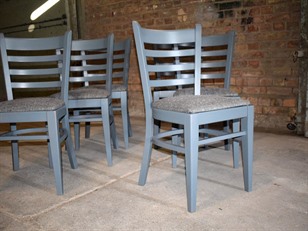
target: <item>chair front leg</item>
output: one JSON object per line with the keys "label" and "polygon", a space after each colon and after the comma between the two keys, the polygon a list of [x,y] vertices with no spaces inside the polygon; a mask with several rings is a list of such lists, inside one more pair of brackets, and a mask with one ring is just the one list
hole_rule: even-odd
{"label": "chair front leg", "polygon": [[106,154],[108,166],[112,166],[112,156],[111,141],[110,122],[110,108],[109,104],[107,100],[102,100],[101,103],[101,113],[103,125],[103,131],[105,143]]}
{"label": "chair front leg", "polygon": [[129,127],[127,103],[127,95],[123,93],[121,93],[121,106],[122,122],[124,138],[125,147],[127,150],[129,143],[128,139],[129,135]]}
{"label": "chair front leg", "polygon": [[62,195],[64,193],[63,186],[62,165],[62,161],[60,153],[61,153],[60,149],[59,126],[59,121],[56,115],[56,112],[52,111],[47,113],[47,119],[48,133],[50,144],[50,148],[51,156],[53,167],[56,186],[56,190],[58,195]]}
{"label": "chair front leg", "polygon": [[186,183],[187,203],[188,211],[191,212],[195,212],[196,210],[197,185],[198,165],[198,155],[199,127],[197,123],[191,119],[190,121],[186,121],[184,128],[185,153],[186,178]]}
{"label": "chair front leg", "polygon": [[143,157],[141,167],[140,175],[139,176],[139,180],[138,184],[142,186],[145,185],[147,178],[149,168],[150,164],[151,157],[152,151],[152,147],[153,141],[152,143],[153,131],[153,119],[148,117],[151,115],[147,115],[146,117],[146,121],[145,140],[144,146]]}
{"label": "chair front leg", "polygon": [[253,163],[253,137],[254,117],[254,110],[253,106],[248,106],[247,108],[248,114],[247,112],[247,117],[241,119],[241,127],[242,131],[246,131],[246,135],[242,138],[242,143],[243,163],[244,185],[245,191],[250,192],[252,189],[252,183]]}
{"label": "chair front leg", "polygon": [[68,115],[68,111],[67,113],[64,117],[62,121],[62,127],[66,130],[67,134],[66,141],[66,147],[70,163],[72,169],[77,169],[78,167],[78,165],[75,151],[73,145],[70,128],[69,120]]}
{"label": "chair front leg", "polygon": [[115,121],[114,117],[112,104],[110,102],[109,106],[109,110],[110,126],[110,133],[114,149],[118,149],[119,145],[118,141],[118,137],[116,131]]}

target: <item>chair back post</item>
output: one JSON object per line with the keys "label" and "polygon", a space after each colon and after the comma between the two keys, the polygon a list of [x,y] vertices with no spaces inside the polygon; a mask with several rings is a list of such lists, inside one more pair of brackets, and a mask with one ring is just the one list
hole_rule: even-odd
{"label": "chair back post", "polygon": [[224,84],[224,88],[229,89],[230,87],[230,82],[232,67],[233,54],[234,50],[235,38],[236,34],[235,31],[230,31],[229,30],[227,39],[228,41],[227,55],[226,66],[226,76]]}
{"label": "chair back post", "polygon": [[125,43],[124,58],[124,77],[123,82],[126,87],[128,87],[128,81],[129,73],[130,61],[131,45],[131,40],[128,38],[127,38],[124,43]]}
{"label": "chair back post", "polygon": [[106,88],[111,95],[112,89],[112,79],[113,59],[114,41],[114,35],[113,33],[109,33],[107,39],[107,62],[106,79]]}
{"label": "chair back post", "polygon": [[65,42],[63,48],[64,46],[63,55],[64,56],[63,58],[62,75],[61,99],[64,99],[65,105],[68,105],[68,96],[69,84],[70,66],[71,47],[72,41],[72,31],[67,31],[64,36],[65,36],[64,40]]}
{"label": "chair back post", "polygon": [[[148,77],[147,69],[146,64],[147,66],[146,60],[146,56],[144,52],[144,43],[142,38],[143,38],[142,34],[144,33],[144,30],[137,21],[133,21],[132,23],[133,25],[133,29],[134,35],[137,54],[139,67],[139,71],[140,73],[143,91],[145,105],[146,119],[152,117],[151,106],[153,100],[152,98],[150,85],[147,79]],[[150,102],[148,103],[145,102]]]}
{"label": "chair back post", "polygon": [[201,89],[201,43],[202,31],[202,27],[200,24],[196,24],[195,29],[195,72],[194,70],[195,75],[194,92],[195,95],[200,95]]}
{"label": "chair back post", "polygon": [[11,80],[10,77],[8,61],[6,46],[6,41],[3,33],[0,33],[0,48],[2,60],[2,65],[3,69],[5,86],[7,98],[7,100],[12,100],[13,98],[13,94],[12,89],[10,85]]}

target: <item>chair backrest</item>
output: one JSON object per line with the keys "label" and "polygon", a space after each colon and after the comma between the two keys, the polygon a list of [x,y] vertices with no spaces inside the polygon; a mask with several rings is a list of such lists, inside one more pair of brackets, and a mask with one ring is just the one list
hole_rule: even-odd
{"label": "chair backrest", "polygon": [[103,38],[96,39],[82,40],[72,40],[71,56],[70,79],[71,85],[78,84],[78,87],[83,86],[88,86],[92,84],[102,84],[106,85],[106,89],[111,93],[112,79],[112,72],[114,37],[113,32],[107,36]]}
{"label": "chair backrest", "polygon": [[112,73],[113,83],[118,83],[123,84],[126,88],[127,90],[128,84],[128,80],[130,63],[131,43],[131,41],[128,37],[127,39],[117,42],[114,45],[113,60],[113,69]]}
{"label": "chair backrest", "polygon": [[42,38],[18,38],[6,37],[1,32],[0,37],[1,54],[5,83],[5,87],[7,96],[7,100],[11,100],[17,97],[20,90],[29,90],[22,92],[22,96],[40,96],[45,93],[48,94],[47,92],[61,89],[61,98],[66,101],[64,91],[68,88],[69,66],[71,48],[72,32],[68,31],[63,36],[59,36]]}
{"label": "chair backrest", "polygon": [[[168,87],[173,87],[189,85],[194,85],[196,95],[200,95],[200,82],[201,48],[201,25],[197,24],[194,29],[168,30],[157,30],[142,28],[137,21],[133,21],[133,28],[139,65],[139,69],[142,83],[145,104],[146,110],[150,109],[153,100],[152,93],[153,88]],[[195,44],[192,46],[176,46],[181,44]],[[172,71],[176,75],[169,75]],[[157,78],[157,73],[159,73],[159,78]],[[166,75],[163,73],[169,73]]]}
{"label": "chair backrest", "polygon": [[206,83],[202,83],[206,86],[211,82],[211,84],[215,84],[215,80],[220,79],[224,88],[229,89],[230,87],[230,83],[232,63],[235,35],[235,31],[229,31],[228,33],[220,35],[216,35],[204,36],[202,38],[202,50],[201,55],[202,59],[201,70],[201,79],[206,80]]}

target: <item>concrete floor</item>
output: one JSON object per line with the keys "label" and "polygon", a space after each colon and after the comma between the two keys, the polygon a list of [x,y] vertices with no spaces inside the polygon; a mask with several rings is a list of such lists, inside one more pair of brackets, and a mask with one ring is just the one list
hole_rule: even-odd
{"label": "concrete floor", "polygon": [[93,127],[91,139],[81,139],[81,149],[77,153],[79,168],[75,170],[71,169],[65,151],[63,156],[64,196],[57,196],[55,192],[53,172],[48,166],[47,147],[45,143],[24,143],[20,149],[20,171],[12,172],[10,146],[4,143],[0,143],[0,230],[193,230],[308,230],[308,139],[291,134],[287,135],[256,132],[254,147],[254,168],[253,191],[248,193],[243,190],[242,168],[232,169],[231,153],[220,148],[200,152],[199,164],[197,212],[189,214],[186,209],[186,196],[183,159],[179,160],[177,169],[171,168],[170,156],[155,150],[152,157],[153,162],[149,172],[148,180],[145,186],[137,185],[142,154],[144,134],[144,119],[132,118],[133,132],[128,150],[124,148],[120,118],[117,118],[117,126],[121,148],[113,151],[113,167],[107,166],[101,130],[99,126]]}

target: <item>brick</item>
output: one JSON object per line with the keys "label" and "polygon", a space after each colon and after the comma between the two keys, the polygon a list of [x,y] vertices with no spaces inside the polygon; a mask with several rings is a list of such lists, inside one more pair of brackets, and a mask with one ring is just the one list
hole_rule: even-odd
{"label": "brick", "polygon": [[282,99],[275,98],[271,98],[270,101],[270,106],[273,106],[278,107],[282,106],[282,101],[283,103]]}
{"label": "brick", "polygon": [[270,106],[271,104],[271,100],[267,98],[259,98],[258,101],[258,105],[263,106]]}
{"label": "brick", "polygon": [[256,94],[260,93],[260,88],[258,87],[243,87],[243,93],[248,94],[253,94],[251,95]]}
{"label": "brick", "polygon": [[265,87],[270,86],[272,86],[273,82],[273,80],[268,78],[261,78],[260,81],[260,85]]}
{"label": "brick", "polygon": [[273,29],[276,31],[281,30],[285,30],[286,27],[284,22],[277,22],[273,23]]}
{"label": "brick", "polygon": [[259,43],[255,42],[256,43],[251,43],[247,44],[248,50],[258,50],[259,48]]}
{"label": "brick", "polygon": [[296,107],[296,100],[293,98],[289,99],[284,99],[283,102],[283,106],[286,107]]}
{"label": "brick", "polygon": [[254,68],[258,68],[260,66],[260,62],[257,60],[250,60],[252,61],[248,61],[248,67]]}
{"label": "brick", "polygon": [[267,89],[267,93],[273,95],[288,95],[292,94],[292,88],[280,87],[268,87]]}

